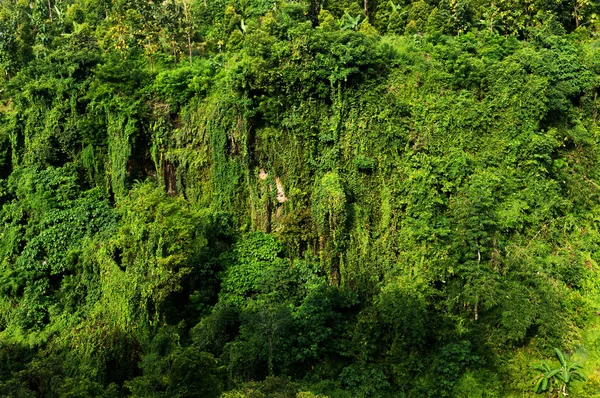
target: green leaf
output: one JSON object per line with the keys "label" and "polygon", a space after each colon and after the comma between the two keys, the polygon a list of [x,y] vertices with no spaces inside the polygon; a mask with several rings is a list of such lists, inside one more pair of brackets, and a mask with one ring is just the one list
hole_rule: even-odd
{"label": "green leaf", "polygon": [[545,374],[545,378],[550,379],[556,375],[561,371],[561,368],[557,368],[550,371],[549,371]]}
{"label": "green leaf", "polygon": [[534,386],[534,390],[536,393],[540,393],[544,390],[541,389],[542,384],[544,380],[544,377],[539,377],[535,383]]}
{"label": "green leaf", "polygon": [[554,350],[562,366],[566,366],[566,361],[564,355],[558,348],[554,348]]}
{"label": "green leaf", "polygon": [[548,384],[549,380],[548,379],[544,377],[542,380],[541,392],[542,391],[546,391],[548,388]]}
{"label": "green leaf", "polygon": [[575,372],[571,372],[571,378],[574,380],[585,381],[587,380],[587,376],[580,372],[574,371]]}

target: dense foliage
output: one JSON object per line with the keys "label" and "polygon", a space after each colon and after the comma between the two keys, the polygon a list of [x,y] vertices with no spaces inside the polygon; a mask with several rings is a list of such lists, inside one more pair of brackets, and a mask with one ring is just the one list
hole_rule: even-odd
{"label": "dense foliage", "polygon": [[3,0],[0,11],[0,395],[8,397],[518,397],[568,393],[573,397],[600,396],[600,19],[600,3],[590,0],[163,0]]}

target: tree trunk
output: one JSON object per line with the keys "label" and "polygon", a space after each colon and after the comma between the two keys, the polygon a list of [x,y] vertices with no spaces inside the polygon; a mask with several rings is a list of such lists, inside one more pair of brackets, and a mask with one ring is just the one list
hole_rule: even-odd
{"label": "tree trunk", "polygon": [[[187,6],[187,4],[184,0],[183,4],[184,6],[184,10],[186,21],[186,30],[188,46],[189,60],[190,66],[192,66],[192,56],[191,35],[191,29],[189,20],[189,16]],[[205,1],[205,7],[206,5],[206,0]]]}
{"label": "tree trunk", "polygon": [[368,0],[364,0],[364,13],[367,17],[368,15]]}
{"label": "tree trunk", "polygon": [[50,22],[54,21],[53,20],[52,14],[51,1],[49,0],[47,0],[49,16]]}
{"label": "tree trunk", "polygon": [[188,38],[188,43],[189,61],[191,67],[192,65],[192,51],[191,40],[191,36],[188,28],[187,40]]}
{"label": "tree trunk", "polygon": [[320,0],[311,0],[310,13],[311,11],[311,20],[313,27],[313,28],[318,26],[319,25],[319,21],[318,17],[320,10]]}
{"label": "tree trunk", "polygon": [[153,71],[154,71],[153,57],[152,54],[152,44],[150,40],[151,39],[147,39],[148,52],[148,56],[150,65],[150,70]]}
{"label": "tree trunk", "polygon": [[273,364],[273,351],[272,336],[272,332],[269,338],[269,347],[268,366],[268,372],[269,376],[273,376],[274,375]]}

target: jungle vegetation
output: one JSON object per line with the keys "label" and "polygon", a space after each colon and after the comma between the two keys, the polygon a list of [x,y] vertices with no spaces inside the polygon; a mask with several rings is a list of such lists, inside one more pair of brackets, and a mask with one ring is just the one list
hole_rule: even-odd
{"label": "jungle vegetation", "polygon": [[0,396],[13,398],[96,397],[215,397],[232,398],[469,397],[600,396],[600,2],[587,0],[1,0],[0,5]]}

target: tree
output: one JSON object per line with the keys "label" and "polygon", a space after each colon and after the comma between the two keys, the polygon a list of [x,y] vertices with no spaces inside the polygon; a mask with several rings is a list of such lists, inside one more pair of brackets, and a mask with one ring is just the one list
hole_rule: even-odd
{"label": "tree", "polygon": [[425,32],[427,24],[428,19],[430,14],[430,8],[428,4],[422,0],[413,3],[411,7],[408,12],[408,24],[406,30],[408,34],[417,33],[421,34]]}
{"label": "tree", "polygon": [[[187,41],[188,52],[189,60],[190,65],[192,65],[192,42],[191,38],[192,34],[192,25],[191,18],[188,6],[188,0],[182,0],[183,7],[185,19],[185,30]],[[206,2],[205,5],[206,7]]]}
{"label": "tree", "polygon": [[358,30],[360,26],[361,15],[358,15],[355,17],[350,16],[347,12],[346,12],[342,18],[339,22],[340,24],[340,28],[343,30]]}
{"label": "tree", "polygon": [[542,373],[534,380],[534,391],[539,394],[546,392],[557,397],[567,397],[567,389],[571,382],[576,381],[584,381],[588,378],[581,372],[583,366],[580,362],[568,362],[563,354],[558,348],[554,348],[555,354],[559,361],[559,367],[551,367],[548,363],[543,362],[534,368]]}
{"label": "tree", "polygon": [[179,341],[179,335],[174,328],[166,327],[159,331],[150,344],[150,350],[143,358],[140,364],[143,375],[125,383],[125,387],[131,391],[131,397],[159,398],[176,397],[181,398],[204,397],[208,398],[219,397],[222,390],[222,378],[215,359],[211,354],[203,352],[192,346],[182,347]]}
{"label": "tree", "polygon": [[575,0],[573,6],[573,16],[575,20],[575,24],[577,29],[580,25],[580,21],[582,21],[584,17],[584,10],[586,10],[591,4],[591,0]]}

